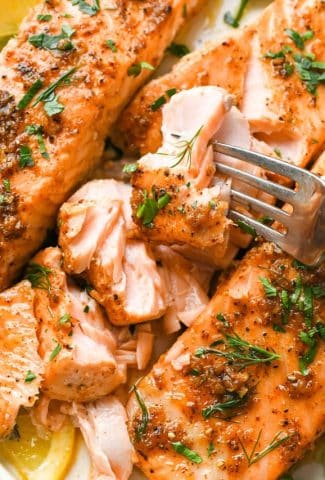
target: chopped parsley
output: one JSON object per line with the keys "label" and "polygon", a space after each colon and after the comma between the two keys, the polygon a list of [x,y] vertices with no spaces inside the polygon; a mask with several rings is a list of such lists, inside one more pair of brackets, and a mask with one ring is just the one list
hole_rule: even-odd
{"label": "chopped parsley", "polygon": [[46,149],[45,142],[43,136],[43,127],[39,125],[33,125],[35,124],[31,125],[27,125],[25,129],[28,135],[36,135],[36,136],[38,143],[40,152],[43,158],[49,159],[49,155]]}
{"label": "chopped parsley", "polygon": [[109,49],[110,48],[111,51],[115,53],[118,51],[117,48],[116,43],[111,39],[109,39],[106,41],[106,45]]}
{"label": "chopped parsley", "polygon": [[61,29],[61,33],[58,35],[48,35],[47,33],[43,33],[29,36],[28,41],[31,44],[35,47],[41,49],[51,50],[70,51],[74,48],[71,38],[75,32],[70,25],[63,25]]}
{"label": "chopped parsley", "polygon": [[51,286],[49,278],[49,274],[52,273],[50,269],[44,266],[34,262],[30,262],[26,270],[25,279],[29,280],[33,288],[37,288],[42,289],[49,291]]}
{"label": "chopped parsley", "polygon": [[277,295],[277,291],[276,287],[274,287],[268,279],[264,277],[259,277],[259,279],[263,286],[266,296],[270,298],[278,296]]}
{"label": "chopped parsley", "polygon": [[20,146],[19,155],[19,166],[20,168],[31,167],[35,165],[32,155],[32,152],[29,146],[25,145]]}
{"label": "chopped parsley", "polygon": [[25,383],[30,383],[35,379],[38,377],[30,370],[28,370],[28,371],[25,378]]}
{"label": "chopped parsley", "polygon": [[207,450],[207,454],[209,458],[215,451],[215,448],[212,442],[210,442],[208,447]]}
{"label": "chopped parsley", "polygon": [[285,29],[285,32],[288,36],[294,43],[296,47],[302,50],[304,49],[305,43],[308,40],[312,39],[314,36],[314,32],[310,30],[306,31],[303,35],[294,30],[290,29]]}
{"label": "chopped parsley", "polygon": [[72,4],[73,5],[77,5],[80,11],[89,15],[89,16],[93,16],[97,14],[100,9],[100,5],[99,0],[93,0],[92,5],[91,5],[84,0],[70,0]]}
{"label": "chopped parsley", "polygon": [[170,202],[171,198],[169,194],[165,193],[158,197],[155,191],[152,191],[152,197],[150,198],[145,190],[143,193],[143,201],[138,207],[136,214],[137,218],[142,220],[143,225],[149,228],[153,226],[153,221],[157,214],[162,209]]}
{"label": "chopped parsley", "polygon": [[124,165],[122,172],[128,174],[132,174],[136,172],[138,168],[138,164],[136,163],[130,163],[132,164],[128,164]]}
{"label": "chopped parsley", "polygon": [[83,310],[85,313],[89,313],[90,309],[89,305],[86,305]]}
{"label": "chopped parsley", "polygon": [[187,447],[186,445],[181,442],[172,442],[171,444],[174,450],[179,454],[183,456],[192,462],[198,464],[202,463],[202,459],[200,455],[196,452]]}
{"label": "chopped parsley", "polygon": [[176,88],[173,88],[166,90],[166,93],[169,98],[170,98],[177,93],[177,89]]}
{"label": "chopped parsley", "polygon": [[156,68],[147,62],[143,61],[129,67],[127,72],[128,76],[132,76],[136,77],[140,75],[140,74],[144,69],[153,71]]}
{"label": "chopped parsley", "polygon": [[177,58],[181,58],[186,55],[190,53],[190,49],[185,45],[184,44],[180,44],[173,42],[172,42],[170,46],[166,49],[167,52],[177,57]]}
{"label": "chopped parsley", "polygon": [[3,183],[4,188],[6,192],[6,193],[10,193],[11,189],[11,187],[10,180],[5,178],[2,183]]}
{"label": "chopped parsley", "polygon": [[250,0],[240,0],[240,3],[236,12],[234,15],[229,11],[227,11],[224,15],[224,22],[234,28],[238,28],[239,26],[240,20],[241,20],[244,13],[244,11],[249,1]]}
{"label": "chopped parsley", "polygon": [[243,221],[241,220],[237,220],[236,222],[238,226],[243,232],[248,234],[255,238],[257,235],[255,228],[249,225]]}
{"label": "chopped parsley", "polygon": [[49,361],[51,361],[59,354],[62,349],[62,345],[58,343],[57,343],[56,347],[54,349],[51,353],[49,359]]}
{"label": "chopped parsley", "polygon": [[52,15],[50,14],[40,14],[38,15],[37,16],[37,20],[43,22],[47,22],[51,20],[52,19]]}
{"label": "chopped parsley", "polygon": [[37,93],[40,91],[43,86],[43,81],[39,79],[37,79],[28,90],[26,93],[19,102],[17,106],[18,109],[21,110],[25,109],[29,104]]}
{"label": "chopped parsley", "polygon": [[38,103],[43,102],[44,104],[44,108],[48,115],[51,116],[60,113],[64,110],[64,106],[60,104],[56,95],[55,94],[55,90],[63,84],[68,84],[72,75],[74,74],[77,69],[75,66],[66,72],[62,75],[54,82],[48,87],[38,96],[33,104],[35,107]]}
{"label": "chopped parsley", "polygon": [[155,112],[156,111],[167,102],[168,99],[166,97],[170,98],[177,93],[177,89],[173,88],[171,89],[166,90],[165,95],[163,95],[157,98],[150,106],[151,110]]}
{"label": "chopped parsley", "polygon": [[64,313],[66,314],[62,315],[58,321],[58,324],[61,325],[70,325],[71,323],[71,315],[68,313]]}
{"label": "chopped parsley", "polygon": [[295,62],[296,70],[301,80],[306,87],[307,91],[314,95],[316,94],[317,88],[319,84],[325,84],[325,66],[324,62],[315,62],[313,61],[305,55],[295,54],[294,57]]}

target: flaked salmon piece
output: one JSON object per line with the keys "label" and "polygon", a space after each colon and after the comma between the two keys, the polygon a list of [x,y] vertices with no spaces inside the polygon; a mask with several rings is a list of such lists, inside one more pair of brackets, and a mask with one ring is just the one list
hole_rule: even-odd
{"label": "flaked salmon piece", "polygon": [[176,64],[170,73],[153,80],[146,86],[142,88],[131,103],[122,113],[117,123],[119,139],[122,143],[124,151],[128,152],[134,155],[142,155],[156,152],[162,143],[161,125],[162,121],[162,109],[153,107],[158,98],[163,97],[166,104],[169,100],[171,93],[189,89],[199,86],[212,85],[223,88],[234,95],[236,104],[241,104],[244,87],[245,74],[250,53],[250,40],[253,32],[246,29],[221,38],[217,41],[207,43],[203,49],[192,52]]}
{"label": "flaked salmon piece", "polygon": [[49,248],[37,254],[34,260],[35,264],[45,268],[47,284],[35,289],[35,313],[40,323],[39,328],[40,354],[45,363],[45,371],[42,391],[48,398],[66,401],[90,401],[106,395],[116,388],[124,380],[123,369],[119,367],[114,354],[117,347],[116,341],[100,308],[92,298],[85,291],[81,291],[66,275],[62,269],[62,255],[59,248]]}
{"label": "flaked salmon piece", "polygon": [[226,114],[231,108],[232,98],[225,90],[210,86],[211,87],[198,87],[175,95],[163,110],[163,144],[155,154],[147,154],[139,160],[137,170],[132,177],[133,192],[131,200],[134,220],[141,229],[141,235],[158,243],[177,244],[185,244],[202,249],[218,246],[221,251],[226,251],[230,222],[226,217],[228,210],[230,185],[222,178],[216,179],[212,147],[208,144],[221,126]]}
{"label": "flaked salmon piece", "polygon": [[36,333],[38,323],[34,315],[34,293],[28,281],[23,281],[0,294],[0,345],[1,349],[0,362],[0,437],[8,436],[13,428],[20,407],[29,407],[33,406],[38,397],[40,387],[42,379],[43,365],[38,352],[38,341]]}
{"label": "flaked salmon piece", "polygon": [[38,432],[40,436],[44,436],[48,431],[55,432],[60,431],[64,425],[67,419],[67,415],[61,411],[62,407],[62,402],[55,400],[49,398],[44,395],[41,395],[39,400],[30,411],[30,415],[32,423],[36,427]]}
{"label": "flaked salmon piece", "polygon": [[235,271],[218,286],[217,292],[203,313],[166,354],[162,356],[149,375],[137,384],[128,404],[129,430],[137,452],[137,463],[149,480],[159,480],[168,477],[181,480],[251,480],[256,479],[275,480],[295,463],[324,431],[325,423],[324,401],[325,362],[324,323],[325,319],[324,300],[324,264],[313,270],[303,270],[301,266],[270,243],[251,250]]}
{"label": "flaked salmon piece", "polygon": [[129,438],[126,423],[127,418],[125,410],[123,406],[117,398],[113,396],[109,396],[93,403],[85,404],[80,404],[74,403],[71,409],[71,413],[75,420],[81,431],[89,452],[92,464],[92,471],[91,478],[94,480],[128,480],[132,472],[134,455],[132,445]]}
{"label": "flaked salmon piece", "polygon": [[[114,2],[113,8],[108,8],[96,2],[89,7],[67,0],[36,6],[22,23],[17,38],[11,40],[0,54],[0,103],[2,128],[0,134],[1,156],[1,194],[6,196],[0,207],[0,289],[4,288],[14,279],[24,263],[42,243],[48,229],[53,227],[58,208],[98,162],[103,151],[105,137],[109,134],[112,125],[127,102],[159,63],[164,51],[185,21],[184,8],[190,16],[205,1],[201,0],[146,0],[142,3],[135,0]],[[45,12],[51,16],[51,20],[45,24],[40,21],[38,15]],[[4,179],[10,182],[10,191],[2,186]]]}
{"label": "flaked salmon piece", "polygon": [[[168,95],[164,93],[172,88],[185,89],[200,85],[217,85],[235,94],[239,101],[238,106],[250,123],[252,133],[275,149],[287,160],[297,165],[306,166],[312,157],[319,153],[325,138],[324,119],[324,103],[325,89],[322,79],[318,81],[321,71],[317,69],[317,62],[323,62],[325,58],[323,52],[325,11],[321,0],[299,0],[295,2],[276,0],[267,7],[259,19],[236,37],[230,36],[228,40],[218,41],[201,51],[191,53],[175,66],[171,73],[152,81],[142,89],[121,116],[119,123],[120,131],[125,133],[125,144],[130,143],[132,151],[144,153],[155,151],[161,144],[161,136],[160,132],[162,120],[161,110],[152,109],[155,100],[163,94],[166,103],[170,101]],[[193,67],[193,76],[189,73]]]}
{"label": "flaked salmon piece", "polygon": [[213,269],[204,269],[204,266],[198,266],[193,262],[186,260],[183,256],[176,252],[172,248],[165,246],[157,246],[154,250],[155,257],[161,264],[160,271],[164,279],[165,285],[168,285],[167,292],[168,296],[167,301],[168,307],[164,316],[164,331],[168,334],[176,332],[180,329],[182,324],[189,327],[207,305],[209,300],[207,294],[209,281],[213,273]]}
{"label": "flaked salmon piece", "polygon": [[93,288],[91,295],[103,305],[112,323],[119,325],[143,322],[161,317],[166,309],[164,288],[150,247],[141,240],[129,240],[130,232],[137,227],[133,223],[130,202],[131,190],[130,186],[114,180],[97,180],[88,183],[75,193],[61,208],[59,220],[60,228],[60,236],[59,241],[64,253],[64,268],[68,273],[85,275]]}

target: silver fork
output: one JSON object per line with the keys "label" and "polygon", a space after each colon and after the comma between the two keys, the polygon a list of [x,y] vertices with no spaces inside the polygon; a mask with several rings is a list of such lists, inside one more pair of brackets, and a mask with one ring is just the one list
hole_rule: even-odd
{"label": "silver fork", "polygon": [[[225,144],[214,141],[212,145],[215,152],[244,161],[293,180],[298,188],[295,190],[278,184],[272,181],[261,178],[223,163],[222,156],[216,166],[219,172],[250,185],[292,205],[293,209],[291,213],[241,192],[234,188],[231,189],[231,208],[228,216],[235,222],[242,222],[258,234],[263,236],[267,240],[273,242],[300,261],[308,265],[315,265],[325,259],[325,182],[319,177],[307,171],[278,159],[230,145]],[[282,224],[286,230],[285,234],[257,220],[235,210],[236,204],[250,207],[255,211],[268,216]]]}

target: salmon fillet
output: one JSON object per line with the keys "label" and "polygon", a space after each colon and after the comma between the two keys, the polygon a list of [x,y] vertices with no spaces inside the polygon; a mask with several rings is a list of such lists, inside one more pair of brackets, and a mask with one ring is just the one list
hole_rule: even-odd
{"label": "salmon fillet", "polygon": [[283,158],[297,165],[305,166],[313,156],[318,154],[325,139],[324,112],[325,87],[322,80],[313,84],[312,78],[319,77],[322,71],[312,66],[310,62],[323,62],[325,58],[323,46],[324,36],[325,7],[321,0],[300,0],[295,2],[290,0],[275,0],[263,13],[259,20],[235,37],[218,41],[202,50],[188,55],[174,67],[171,73],[152,81],[142,89],[123,113],[119,121],[119,130],[125,135],[124,145],[130,145],[131,152],[154,152],[161,144],[161,109],[151,109],[154,102],[164,94],[164,103],[169,102],[169,96],[165,92],[171,89],[186,89],[200,85],[216,85],[226,89],[235,94],[240,108],[249,122],[253,133],[278,151]]}
{"label": "salmon fillet", "polygon": [[37,327],[37,321],[34,315],[34,293],[28,281],[23,281],[12,288],[0,294],[0,345],[1,349],[0,362],[0,438],[8,435],[12,431],[20,407],[32,407],[37,399],[42,378],[43,366],[41,359],[38,353],[38,341],[36,333]]}
{"label": "salmon fillet", "polygon": [[149,479],[160,480],[168,476],[174,479],[246,480],[251,479],[275,480],[295,463],[324,431],[325,423],[324,403],[325,399],[325,342],[324,264],[314,270],[306,270],[303,265],[282,253],[273,244],[265,244],[251,250],[235,271],[224,278],[207,308],[152,369],[151,373],[137,384],[128,404],[129,428],[138,456],[138,464]]}
{"label": "salmon fillet", "polygon": [[[0,133],[1,159],[0,185],[2,198],[0,209],[0,289],[5,288],[16,276],[25,262],[44,240],[47,230],[53,227],[57,210],[73,189],[91,170],[98,162],[103,151],[104,141],[113,123],[125,104],[158,64],[166,48],[185,19],[184,7],[189,16],[204,0],[163,0],[158,3],[153,0],[118,0],[106,8],[98,2],[72,2],[68,0],[55,0],[36,7],[21,25],[17,38],[11,40],[0,54],[0,108],[1,128]],[[39,22],[38,14],[52,15],[50,22]]]}
{"label": "salmon fillet", "polygon": [[42,392],[50,398],[66,401],[91,401],[109,393],[125,381],[125,371],[123,365],[119,365],[115,356],[117,352],[117,343],[99,306],[88,296],[87,292],[82,291],[67,278],[61,267],[62,259],[61,251],[57,248],[49,248],[36,255],[33,265],[41,266],[43,274],[35,289],[35,313],[40,322],[39,327],[40,354],[45,363],[44,380],[42,384]]}

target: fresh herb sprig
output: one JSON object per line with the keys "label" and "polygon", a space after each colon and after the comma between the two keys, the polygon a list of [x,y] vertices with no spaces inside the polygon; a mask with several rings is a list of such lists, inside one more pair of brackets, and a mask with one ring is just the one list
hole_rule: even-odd
{"label": "fresh herb sprig", "polygon": [[201,132],[203,124],[196,132],[190,140],[181,140],[175,144],[175,152],[171,153],[172,154],[167,153],[159,152],[159,155],[164,155],[171,156],[175,159],[175,163],[169,168],[173,168],[185,161],[187,168],[191,168],[192,155],[194,146]]}
{"label": "fresh herb sprig", "polygon": [[44,32],[39,34],[29,36],[28,41],[30,44],[37,48],[51,51],[54,50],[65,51],[70,51],[74,49],[74,45],[71,39],[75,32],[69,25],[63,25],[61,29],[61,33],[57,35],[50,35]]}
{"label": "fresh herb sprig", "polygon": [[136,385],[134,385],[130,391],[134,391],[135,396],[142,413],[141,423],[137,426],[136,431],[136,435],[137,439],[140,439],[145,432],[146,432],[148,424],[150,420],[150,416],[149,411],[145,403],[141,394]]}
{"label": "fresh herb sprig", "polygon": [[195,356],[200,358],[201,357],[208,354],[213,354],[226,359],[231,364],[242,369],[252,365],[267,363],[280,359],[280,356],[274,352],[271,352],[249,342],[243,339],[239,335],[236,334],[232,335],[225,335],[226,341],[226,347],[232,350],[221,350],[212,348],[200,347],[195,351]]}
{"label": "fresh herb sprig", "polygon": [[248,453],[243,443],[239,437],[238,439],[249,467],[259,461],[267,455],[282,445],[282,444],[291,437],[288,435],[282,436],[284,432],[278,432],[270,443],[264,449],[259,452],[256,452],[257,447],[261,437],[262,431],[261,429],[254,444],[252,451]]}
{"label": "fresh herb sprig", "polygon": [[217,414],[223,414],[226,418],[229,416],[233,416],[232,413],[237,409],[245,405],[249,398],[249,393],[241,397],[236,393],[231,394],[229,399],[224,402],[215,402],[202,410],[202,416],[206,419]]}

